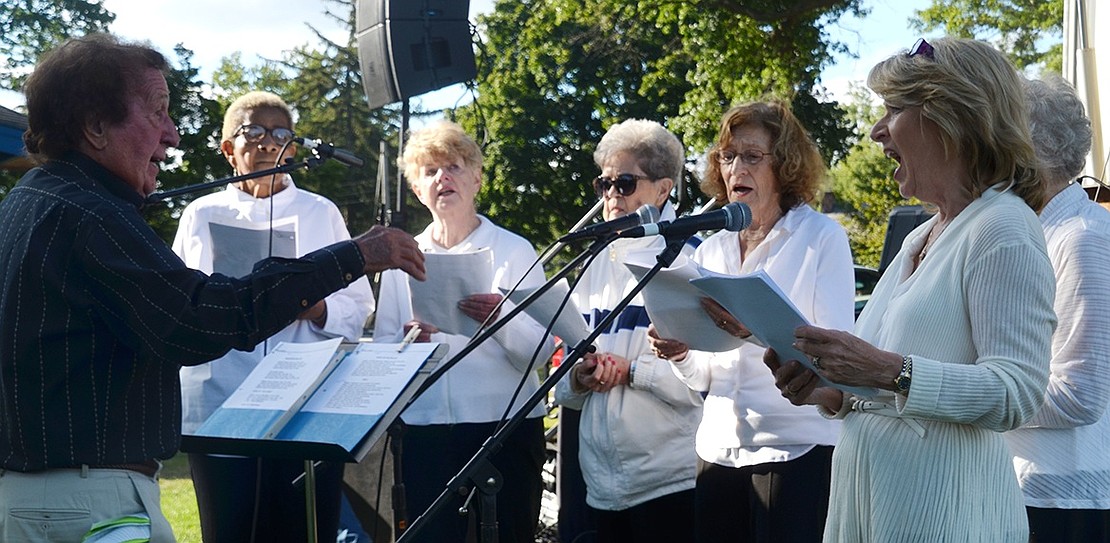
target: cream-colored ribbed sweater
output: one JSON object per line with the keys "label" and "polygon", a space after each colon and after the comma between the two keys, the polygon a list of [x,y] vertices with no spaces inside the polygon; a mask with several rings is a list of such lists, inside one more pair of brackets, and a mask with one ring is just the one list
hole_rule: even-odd
{"label": "cream-colored ribbed sweater", "polygon": [[834,455],[833,480],[825,542],[861,542],[1028,541],[1028,530],[1025,510],[1008,449],[1001,432],[1018,427],[1040,407],[1047,381],[1051,338],[1055,324],[1053,308],[1054,278],[1040,225],[1034,213],[1013,193],[990,190],[957,215],[936,242],[922,265],[910,275],[912,255],[918,253],[935,218],[913,231],[880,282],[857,324],[856,334],[883,349],[913,356],[913,378],[908,396],[885,396],[903,417],[917,419],[924,429],[922,436],[907,421],[884,415],[856,412],[848,414]]}

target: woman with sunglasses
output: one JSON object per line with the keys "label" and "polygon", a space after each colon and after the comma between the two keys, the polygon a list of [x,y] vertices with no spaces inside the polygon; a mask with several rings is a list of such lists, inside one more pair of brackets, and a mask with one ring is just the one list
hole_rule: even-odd
{"label": "woman with sunglasses", "polygon": [[[340,211],[326,198],[298,188],[289,175],[268,175],[227,186],[225,190],[198,198],[183,210],[173,248],[188,266],[209,273],[241,276],[250,272],[256,262],[269,256],[296,257],[350,237]],[[278,541],[307,534],[304,492],[289,484],[305,470],[303,461],[189,454],[189,463],[198,503],[202,534],[205,542]],[[211,363],[181,369],[183,432],[194,432],[244,380],[264,355],[281,341],[305,343],[340,337],[352,342],[361,337],[366,319],[375,306],[367,278],[362,278],[305,310],[297,320],[250,351],[233,351]],[[273,168],[295,154],[292,111],[280,97],[268,92],[249,92],[233,102],[225,114],[220,149],[237,175]],[[343,464],[325,462],[316,470],[318,540],[334,541],[338,528]]]}
{"label": "woman with sunglasses", "polygon": [[[696,540],[700,542],[744,542],[815,541],[821,538],[828,501],[831,458],[840,423],[824,419],[814,409],[795,406],[782,397],[762,361],[764,347],[752,338],[737,350],[719,353],[689,352],[685,343],[658,337],[653,327],[650,334],[654,351],[671,362],[686,384],[706,397],[696,442],[699,464],[696,491]],[[847,331],[853,324],[854,272],[848,238],[842,227],[810,206],[825,177],[825,166],[814,142],[787,106],[779,101],[750,102],[728,110],[723,116],[716,146],[709,153],[708,170],[700,188],[718,201],[743,202],[752,210],[752,225],[739,232],[718,232],[699,246],[694,258],[703,268],[733,276],[765,271],[811,323]],[[701,302],[718,327],[740,338],[750,338],[751,333],[722,307],[707,298]]]}
{"label": "woman with sunglasses", "polygon": [[[586,502],[597,511],[597,541],[635,543],[689,541],[692,535],[694,471],[693,434],[701,407],[701,397],[678,380],[667,361],[652,354],[647,339],[648,316],[639,295],[595,342],[596,352],[586,355],[556,387],[556,400],[567,408],[580,409],[578,456],[587,489]],[[594,189],[604,202],[603,219],[612,220],[648,205],[661,209],[661,220],[674,220],[675,212],[667,198],[684,171],[684,150],[677,138],[658,123],[642,120],[628,120],[611,127],[602,138],[593,156],[602,174],[594,180]],[[657,254],[666,246],[662,237],[616,240],[584,272],[573,294],[577,305],[591,327],[600,322],[635,285],[637,280],[623,264],[631,252]]]}
{"label": "woman with sunglasses", "polygon": [[[1039,411],[1048,383],[1051,340],[1056,319],[1053,309],[1055,278],[1037,212],[1047,201],[1028,127],[1028,111],[1019,73],[1004,55],[986,43],[964,39],[942,38],[885,59],[871,70],[867,84],[884,100],[886,111],[870,135],[897,164],[893,176],[902,194],[935,206],[937,214],[910,233],[873,292],[852,333],[815,326],[797,327],[794,344],[811,362],[781,359],[769,348],[765,358],[783,395],[798,405],[815,404],[824,415],[844,419],[833,459],[830,504],[824,537],[827,542],[904,541],[975,541],[1026,542],[1029,538],[1027,518],[1011,452],[1002,433],[1021,426]],[[822,384],[817,374],[834,383],[875,389],[875,393],[859,397]]]}

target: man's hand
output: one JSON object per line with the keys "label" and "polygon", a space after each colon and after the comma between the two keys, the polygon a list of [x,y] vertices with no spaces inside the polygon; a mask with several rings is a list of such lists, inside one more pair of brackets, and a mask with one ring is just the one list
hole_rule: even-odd
{"label": "man's hand", "polygon": [[360,250],[365,262],[364,271],[367,275],[389,269],[399,269],[421,281],[426,279],[424,264],[424,256],[413,237],[402,230],[375,225],[367,231],[354,239]]}

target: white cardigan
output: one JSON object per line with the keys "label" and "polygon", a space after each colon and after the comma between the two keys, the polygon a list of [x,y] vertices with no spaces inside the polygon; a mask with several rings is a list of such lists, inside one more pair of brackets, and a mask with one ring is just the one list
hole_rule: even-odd
{"label": "white cardigan", "polygon": [[826,542],[909,541],[1025,541],[1028,537],[1027,516],[1003,432],[1018,427],[1033,416],[1041,404],[1048,378],[1051,337],[1056,320],[1052,308],[1055,283],[1040,224],[1034,212],[1015,194],[990,189],[958,214],[934,243],[922,265],[912,272],[912,259],[922,248],[936,217],[912,231],[877,285],[856,326],[856,335],[881,349],[912,356],[912,385],[906,396],[885,392],[874,399],[893,406],[883,413],[852,411],[847,414],[834,454],[830,506],[824,537]]}

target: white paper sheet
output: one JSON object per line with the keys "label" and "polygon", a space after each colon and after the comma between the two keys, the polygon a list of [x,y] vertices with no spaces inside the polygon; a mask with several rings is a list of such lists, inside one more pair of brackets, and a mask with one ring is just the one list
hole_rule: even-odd
{"label": "white paper sheet", "polygon": [[[708,352],[723,352],[739,348],[745,341],[720,329],[701,306],[700,299],[707,296],[703,291],[692,285],[689,281],[703,276],[701,267],[683,255],[679,255],[669,268],[664,268],[650,281],[641,293],[649,316],[661,337],[681,341],[691,349]],[[624,263],[637,279],[641,279],[654,266],[637,255]]]}
{"label": "white paper sheet", "polygon": [[326,383],[312,397],[301,410],[306,412],[362,415],[383,413],[404,389],[428,358],[430,350],[438,344],[426,344],[410,345],[398,353],[396,344],[360,343],[357,348],[347,355]]}
{"label": "white paper sheet", "polygon": [[409,279],[413,311],[415,319],[435,326],[445,333],[472,336],[477,330],[480,323],[464,314],[458,307],[458,302],[469,295],[489,293],[493,280],[493,268],[492,253],[487,247],[468,253],[425,253],[427,280],[423,282]]}
{"label": "white paper sheet", "polygon": [[306,343],[290,343],[282,342],[269,352],[232,395],[222,404],[222,408],[288,411],[297,402],[316,381],[321,371],[331,360],[343,338],[335,338],[318,342]]}
{"label": "white paper sheet", "polygon": [[[797,360],[810,369],[814,369],[810,358],[793,347],[795,327],[810,324],[778,286],[764,271],[760,270],[746,276],[726,276],[704,270],[702,278],[692,280],[691,284],[706,293],[745,324],[755,337],[775,350],[781,360]],[[855,387],[837,384],[821,377],[824,384],[864,397],[874,397],[878,391],[870,387]]]}
{"label": "white paper sheet", "polygon": [[[562,339],[565,344],[574,346],[590,334],[590,330],[580,310],[572,300],[568,300],[553,328],[552,333]],[[563,279],[556,283],[531,304],[524,308],[524,313],[528,315],[541,325],[546,327],[553,319],[559,307],[568,294],[569,288],[567,281]],[[510,301],[518,305],[526,298],[538,289],[520,289],[508,295]],[[501,289],[504,295],[508,289]]]}

